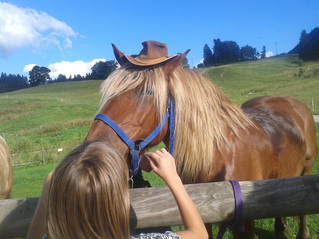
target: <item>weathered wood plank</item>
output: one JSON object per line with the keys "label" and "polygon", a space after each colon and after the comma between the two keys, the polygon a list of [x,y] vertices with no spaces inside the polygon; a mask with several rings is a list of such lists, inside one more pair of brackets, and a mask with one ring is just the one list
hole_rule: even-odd
{"label": "weathered wood plank", "polygon": [[[295,216],[303,214],[319,214],[319,175],[314,175],[300,177],[247,182],[240,182],[244,204],[244,219],[255,219],[270,218],[284,216]],[[163,188],[151,188],[130,190],[131,198],[131,219],[134,225],[139,228],[163,226],[176,225],[182,224],[178,209],[172,196],[167,187]],[[233,191],[229,182],[218,182],[216,183],[211,183],[188,185],[184,185],[197,206],[200,213],[204,221],[213,223],[233,220],[235,209]],[[25,199],[10,199],[0,201],[0,238],[21,237],[25,236],[37,203],[38,198],[29,198]]]}

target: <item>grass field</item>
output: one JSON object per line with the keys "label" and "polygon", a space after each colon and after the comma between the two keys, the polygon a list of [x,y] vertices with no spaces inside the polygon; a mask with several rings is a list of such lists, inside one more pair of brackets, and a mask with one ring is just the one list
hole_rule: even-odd
{"label": "grass field", "polygon": [[[102,81],[81,81],[73,82],[59,83],[41,86],[9,93],[0,94],[0,134],[4,136],[11,149],[13,155],[13,163],[28,160],[23,158],[30,156],[29,152],[39,152],[43,149],[47,152],[56,152],[45,155],[47,163],[43,164],[38,163],[33,165],[14,167],[14,184],[12,194],[12,198],[36,197],[40,194],[42,183],[47,173],[54,169],[59,160],[73,147],[83,141],[92,123],[99,106],[99,87]],[[262,95],[281,94],[288,94],[296,97],[304,102],[312,109],[314,114],[319,114],[319,62],[311,62],[305,63],[301,62],[294,56],[281,56],[258,61],[241,63],[216,67],[198,69],[223,91],[228,97],[238,105],[251,98]],[[272,238],[273,220],[257,220],[256,231],[258,237],[263,239]],[[319,239],[319,215],[312,215],[309,220],[309,226],[313,239]],[[152,173],[145,176],[153,186],[163,186],[163,182]],[[295,222],[289,218],[289,223],[292,227],[287,238],[294,238],[297,230]],[[314,166],[314,173],[319,173],[319,162]],[[317,122],[317,138],[319,143],[319,126]],[[231,238],[228,233],[224,238]],[[64,149],[57,153],[56,149]]]}

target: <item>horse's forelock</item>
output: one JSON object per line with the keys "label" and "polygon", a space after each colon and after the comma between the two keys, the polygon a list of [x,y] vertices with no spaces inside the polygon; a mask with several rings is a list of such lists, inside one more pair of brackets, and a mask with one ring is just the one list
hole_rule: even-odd
{"label": "horse's forelock", "polygon": [[[166,78],[163,71],[160,67],[155,68],[143,69],[136,70],[128,68],[122,67],[111,74],[102,84],[100,90],[101,95],[100,106],[100,111],[111,99],[124,93],[130,90],[138,89],[142,92],[143,90],[145,93],[150,92],[153,92],[154,103],[157,113],[159,121],[165,115],[166,109],[168,90]],[[139,103],[143,103],[144,98],[146,94],[141,94]]]}

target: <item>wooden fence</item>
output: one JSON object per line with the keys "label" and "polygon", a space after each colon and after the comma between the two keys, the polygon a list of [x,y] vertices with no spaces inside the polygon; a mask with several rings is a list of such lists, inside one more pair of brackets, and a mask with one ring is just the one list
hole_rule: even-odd
{"label": "wooden fence", "polygon": [[12,164],[13,167],[18,166],[33,164],[38,163],[46,163],[47,158],[48,159],[55,160],[59,160],[61,159],[68,153],[73,149],[80,145],[77,145],[73,146],[69,146],[63,147],[56,149],[45,149],[42,147],[41,151],[25,152],[26,153],[12,154],[10,155]]}
{"label": "wooden fence", "polygon": [[[315,175],[290,178],[259,181],[250,181],[240,182],[244,206],[244,219],[258,219],[311,214],[319,214],[319,174]],[[138,228],[156,227],[163,226],[178,225],[182,224],[178,209],[168,187],[156,188],[134,189],[130,190],[131,202],[131,222]],[[233,220],[235,211],[233,190],[229,182],[219,182],[215,183],[209,183],[185,185],[188,192],[195,203],[204,221],[204,222],[215,223]],[[38,200],[38,198],[27,198],[23,199],[10,199],[0,201],[0,238],[4,238],[25,237]]]}

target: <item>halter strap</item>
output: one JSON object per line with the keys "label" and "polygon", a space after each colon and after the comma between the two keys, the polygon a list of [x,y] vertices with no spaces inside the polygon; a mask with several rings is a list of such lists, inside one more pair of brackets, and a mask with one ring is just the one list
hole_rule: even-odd
{"label": "halter strap", "polygon": [[129,147],[132,158],[132,171],[135,176],[138,172],[140,160],[139,156],[139,152],[145,147],[157,136],[164,126],[167,120],[170,118],[169,124],[170,132],[170,138],[169,151],[172,155],[174,153],[175,139],[174,135],[175,131],[175,107],[172,99],[169,96],[168,109],[162,121],[151,133],[147,138],[143,139],[139,139],[133,142],[130,137],[111,119],[107,116],[101,113],[95,116],[95,120],[101,120],[115,131],[121,140]]}
{"label": "halter strap", "polygon": [[[243,223],[243,203],[241,189],[238,181],[234,180],[230,180],[230,182],[232,186],[234,194],[235,202],[235,218],[233,227],[238,229],[239,231],[244,232],[245,230]],[[220,227],[218,232],[217,239],[222,239],[226,230],[227,226],[231,224],[229,223],[222,223]]]}

